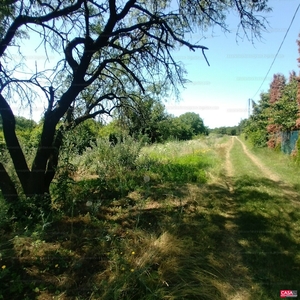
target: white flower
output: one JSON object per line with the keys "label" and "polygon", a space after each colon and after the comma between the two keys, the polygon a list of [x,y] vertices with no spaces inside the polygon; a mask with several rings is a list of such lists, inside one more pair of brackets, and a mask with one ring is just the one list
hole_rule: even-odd
{"label": "white flower", "polygon": [[87,201],[86,204],[86,206],[90,207],[90,205],[91,207],[93,203],[92,202],[92,201]]}
{"label": "white flower", "polygon": [[150,181],[150,177],[147,175],[145,175],[144,178],[144,182],[146,183]]}

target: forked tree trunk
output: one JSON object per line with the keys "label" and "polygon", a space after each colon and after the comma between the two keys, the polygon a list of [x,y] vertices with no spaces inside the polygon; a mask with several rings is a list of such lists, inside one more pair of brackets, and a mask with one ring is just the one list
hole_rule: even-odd
{"label": "forked tree trunk", "polygon": [[[26,198],[30,198],[29,203],[33,210],[26,213],[32,215],[43,213],[48,213],[51,209],[51,200],[49,196],[49,191],[50,185],[55,175],[56,169],[58,162],[59,151],[62,144],[63,133],[63,129],[55,130],[55,123],[45,119],[42,137],[38,147],[34,162],[31,170],[29,169],[23,152],[15,132],[15,118],[10,107],[2,95],[0,93],[0,112],[2,119],[4,136],[7,148],[10,154],[13,164],[21,185],[24,194]],[[20,206],[20,199],[15,184],[10,177],[2,163],[0,163],[0,188],[4,198],[15,213]]]}
{"label": "forked tree trunk", "polygon": [[18,205],[19,200],[17,190],[16,190],[14,182],[12,181],[2,163],[0,163],[0,179],[1,177],[0,183],[0,187],[4,198],[11,206],[15,206]]}

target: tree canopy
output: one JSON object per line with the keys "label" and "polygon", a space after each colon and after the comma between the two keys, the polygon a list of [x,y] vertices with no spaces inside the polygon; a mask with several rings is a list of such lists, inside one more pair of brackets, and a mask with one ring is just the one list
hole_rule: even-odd
{"label": "tree canopy", "polygon": [[293,71],[286,84],[286,78],[281,74],[275,74],[271,83],[270,86],[269,92],[261,94],[260,102],[253,108],[253,113],[250,118],[246,122],[246,126],[243,128],[246,135],[256,147],[264,147],[268,145],[269,147],[273,148],[278,144],[280,132],[289,132],[298,128],[297,121],[299,111],[299,107],[297,103],[298,81]]}
{"label": "tree canopy", "polygon": [[[244,0],[208,1],[186,0],[175,1],[155,0],[150,1],[138,0],[119,1],[115,0],[57,0],[53,1],[33,0],[6,0],[0,10],[1,25],[0,30],[0,56],[1,60],[0,77],[0,113],[2,118],[4,138],[25,197],[35,197],[38,210],[49,211],[49,186],[55,174],[64,134],[86,120],[102,114],[111,114],[113,110],[126,104],[134,107],[138,99],[157,92],[160,87],[172,87],[176,93],[179,86],[185,82],[184,67],[172,57],[172,52],[182,46],[194,51],[199,50],[205,55],[206,46],[191,43],[187,35],[197,28],[203,30],[215,25],[227,30],[226,17],[231,10],[237,11],[240,18],[238,35],[246,35],[250,38],[259,37],[261,29],[265,28],[265,19],[261,15],[269,10],[266,0]],[[34,159],[30,167],[23,152],[16,134],[15,118],[10,104],[20,101],[24,104],[41,103],[42,98],[46,99],[47,105],[44,112],[42,130]],[[12,203],[18,202],[18,195],[15,183],[10,178],[2,162],[0,168],[2,179],[0,185],[4,197]],[[45,54],[52,66],[38,63],[33,67],[27,63],[28,53],[26,46],[27,39]]]}

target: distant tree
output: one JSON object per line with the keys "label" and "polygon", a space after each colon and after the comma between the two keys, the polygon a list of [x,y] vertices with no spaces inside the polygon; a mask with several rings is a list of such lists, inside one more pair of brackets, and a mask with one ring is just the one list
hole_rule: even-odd
{"label": "distant tree", "polygon": [[237,133],[238,135],[242,134],[247,123],[247,119],[242,119],[239,123],[237,127]]}
{"label": "distant tree", "polygon": [[297,58],[298,64],[299,62],[298,67],[300,67],[300,34],[300,32],[298,36],[299,38],[297,41],[296,40],[298,47],[298,51],[299,57]]}
{"label": "distant tree", "polygon": [[272,119],[275,125],[276,124],[280,131],[290,131],[296,128],[296,122],[299,110],[297,103],[297,99],[298,83],[295,77],[293,76],[289,78],[292,80],[287,84],[285,86],[281,92],[281,97],[273,104],[272,111]]}
{"label": "distant tree", "polygon": [[161,122],[167,119],[168,114],[166,112],[165,107],[158,98],[146,96],[142,98],[138,97],[135,100],[134,105],[124,105],[117,110],[116,117],[120,127],[127,130],[130,135],[137,138],[140,136],[148,137],[149,142],[153,143],[162,141],[162,134],[160,131]]}
{"label": "distant tree", "polygon": [[224,135],[230,135],[232,136],[237,135],[241,133],[239,126],[223,126],[221,127],[220,127],[209,130],[210,133],[214,133]]}
{"label": "distant tree", "polygon": [[[286,84],[286,79],[284,75],[280,74],[273,74],[273,79],[270,85],[270,89],[269,92],[270,96],[270,100],[269,101],[271,105],[275,105],[276,102],[281,98],[284,88]],[[274,120],[274,115],[270,113],[269,118],[269,123],[267,127],[268,132],[268,136],[269,136],[267,144],[269,148],[274,148],[278,143],[278,134],[280,130],[280,125],[275,123],[277,122]]]}
{"label": "distant tree", "polygon": [[95,145],[97,137],[99,136],[99,131],[102,126],[101,124],[92,119],[90,119],[85,122],[78,125],[72,132],[68,132],[65,141],[69,143],[72,147],[74,152],[75,151],[80,155],[89,147],[91,147]]}
{"label": "distant tree", "polygon": [[[32,129],[36,126],[37,126],[36,122],[34,120],[26,119],[25,117],[15,116],[16,126],[16,130],[28,130]],[[2,119],[0,114],[0,125],[1,129],[3,125]]]}
{"label": "distant tree", "polygon": [[286,79],[284,75],[280,74],[274,74],[273,77],[273,79],[270,85],[270,92],[269,90],[270,96],[270,103],[272,104],[279,100],[279,99],[281,96],[286,83]]}
{"label": "distant tree", "polygon": [[257,105],[253,111],[253,113],[250,118],[245,121],[243,127],[244,125],[243,133],[245,134],[245,138],[249,139],[252,144],[257,147],[267,147],[268,135],[267,126],[268,126],[270,115],[270,97],[269,93],[263,93],[260,95],[260,99]]}
{"label": "distant tree", "polygon": [[294,70],[290,72],[289,75],[289,80],[288,80],[290,84],[293,80],[297,80],[297,76],[295,71]]}
{"label": "distant tree", "polygon": [[169,119],[168,126],[168,134],[170,138],[174,139],[183,140],[187,140],[191,139],[195,136],[201,134],[208,134],[208,130],[204,125],[203,121],[198,114],[192,112],[188,112],[184,114],[183,114],[178,117],[172,117]]}
{"label": "distant tree", "polygon": [[191,136],[195,136],[201,134],[205,134],[206,130],[206,128],[202,119],[199,115],[193,112],[187,112],[187,113],[180,115],[178,118],[179,121],[186,125],[188,131],[189,131]]}
{"label": "distant tree", "polygon": [[237,128],[235,127],[229,127],[227,130],[227,134],[233,136],[237,135]]}

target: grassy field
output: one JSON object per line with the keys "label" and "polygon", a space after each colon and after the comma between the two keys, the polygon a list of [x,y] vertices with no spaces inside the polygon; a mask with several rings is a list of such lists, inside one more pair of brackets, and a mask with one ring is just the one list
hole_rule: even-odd
{"label": "grassy field", "polygon": [[[0,244],[0,299],[73,299],[146,299],[216,299],[253,300],[278,299],[280,289],[300,290],[299,278],[300,264],[300,214],[296,182],[290,177],[298,172],[295,164],[286,169],[286,161],[273,163],[270,154],[265,160],[263,152],[256,153],[273,172],[280,171],[280,175],[289,185],[266,178],[262,172],[244,152],[240,143],[228,137],[211,136],[197,140],[145,147],[141,151],[131,150],[131,156],[121,157],[117,162],[104,160],[105,145],[96,153],[89,152],[73,160],[74,171],[71,178],[63,183],[56,182],[56,205],[59,212],[54,220],[33,230],[22,230],[18,227],[12,233],[3,229]],[[117,151],[108,147],[106,151]],[[127,162],[134,159],[134,164]]]}

